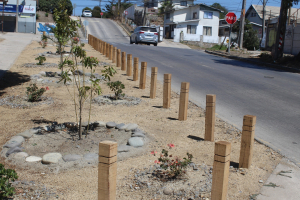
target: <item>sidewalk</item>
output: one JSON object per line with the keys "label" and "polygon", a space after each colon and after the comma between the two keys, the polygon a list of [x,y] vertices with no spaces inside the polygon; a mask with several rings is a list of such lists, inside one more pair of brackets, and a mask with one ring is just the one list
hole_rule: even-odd
{"label": "sidewalk", "polygon": [[9,70],[25,47],[33,40],[39,41],[41,37],[39,34],[25,33],[12,33],[10,32],[6,33],[2,33],[1,31],[0,35],[0,39],[4,39],[4,40],[0,42],[0,47],[1,51],[0,56],[0,77],[8,70]]}

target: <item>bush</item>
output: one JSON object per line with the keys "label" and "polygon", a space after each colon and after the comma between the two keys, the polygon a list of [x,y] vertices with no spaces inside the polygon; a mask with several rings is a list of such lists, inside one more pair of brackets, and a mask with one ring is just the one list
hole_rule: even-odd
{"label": "bush", "polygon": [[18,179],[17,172],[16,174],[15,170],[9,169],[5,169],[3,165],[0,162],[0,199],[2,199],[10,197],[15,193],[15,188],[11,186],[11,181],[16,181],[14,180]]}
{"label": "bush", "polygon": [[46,11],[45,16],[46,17],[48,17],[48,13]]}
{"label": "bush", "polygon": [[[174,179],[186,173],[185,169],[186,169],[188,165],[192,162],[192,158],[193,158],[192,154],[187,153],[187,158],[180,159],[179,157],[171,155],[169,155],[169,153],[167,150],[163,149],[161,154],[157,162],[157,160],[154,162],[160,164],[160,167],[165,171],[161,171],[158,175],[161,177],[159,178],[168,179]],[[173,144],[168,144],[168,145],[170,149],[176,146]],[[157,152],[151,152],[152,154],[154,153],[155,154]]]}
{"label": "bush", "polygon": [[45,60],[46,62],[46,58],[43,56],[39,56],[36,58],[34,59],[40,61],[36,64],[38,65],[42,65]]}
{"label": "bush", "polygon": [[123,85],[122,82],[118,81],[114,82],[108,82],[107,84],[111,90],[112,91],[115,93],[115,99],[117,100],[120,96],[124,96],[126,94],[121,93],[123,92],[122,89],[125,89],[124,83]]}
{"label": "bush", "polygon": [[36,14],[36,19],[39,19],[39,14]]}
{"label": "bush", "polygon": [[30,87],[26,87],[27,91],[26,93],[28,97],[28,101],[31,102],[35,102],[41,100],[41,97],[46,90],[50,90],[49,89],[48,87],[44,88],[43,87],[39,89],[36,85],[35,83],[33,84],[31,84]]}

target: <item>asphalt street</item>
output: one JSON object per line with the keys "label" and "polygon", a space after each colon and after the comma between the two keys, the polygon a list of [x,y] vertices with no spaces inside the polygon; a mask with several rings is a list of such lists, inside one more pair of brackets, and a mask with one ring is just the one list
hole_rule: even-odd
{"label": "asphalt street", "polygon": [[217,99],[216,104],[216,112],[219,117],[241,129],[244,115],[253,115],[257,116],[256,132],[256,138],[278,151],[293,161],[300,167],[300,103],[300,91],[299,87],[300,83],[299,74],[281,71],[239,61],[207,54],[201,51],[168,47],[164,45],[153,46],[129,44],[129,37],[113,21],[106,19],[83,19],[90,21],[87,28],[88,33],[115,46],[128,54],[129,53],[135,57],[139,57],[139,61],[146,61],[148,65],[147,73],[150,75],[151,67],[158,67],[158,80],[163,81],[163,74],[168,73],[172,74],[172,90],[179,92],[181,82],[190,82],[190,93],[189,98],[198,105],[204,108],[206,94],[216,94]]}

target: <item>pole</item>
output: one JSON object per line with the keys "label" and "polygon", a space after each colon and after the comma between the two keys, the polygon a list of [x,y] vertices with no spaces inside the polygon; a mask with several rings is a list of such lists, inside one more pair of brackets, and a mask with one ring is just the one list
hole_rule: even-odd
{"label": "pole", "polygon": [[245,14],[246,0],[243,0],[242,8],[241,12],[240,21],[239,39],[239,48],[242,49],[243,45],[243,40],[244,30]]}
{"label": "pole", "polygon": [[229,37],[228,51],[228,54],[230,54],[231,38],[231,36],[232,24],[230,24]]}
{"label": "pole", "polygon": [[264,37],[265,31],[265,12],[266,14],[265,8],[266,4],[266,0],[263,0],[263,15],[262,30],[262,39]]}

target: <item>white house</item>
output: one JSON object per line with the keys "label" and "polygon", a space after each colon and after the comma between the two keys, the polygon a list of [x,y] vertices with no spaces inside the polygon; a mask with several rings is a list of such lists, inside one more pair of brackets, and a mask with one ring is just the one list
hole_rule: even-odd
{"label": "white house", "polygon": [[[173,4],[175,9],[176,8],[186,7],[193,4],[194,2],[194,0],[172,0],[172,6]],[[152,0],[148,1],[148,7],[152,7],[156,9],[160,8],[162,6],[163,2],[167,1],[165,0]]]}
{"label": "white house", "polygon": [[175,8],[170,12],[165,14],[164,19],[164,34],[165,38],[173,38],[174,42],[187,41],[200,41],[208,43],[219,43],[219,38],[218,34],[219,30],[219,13],[223,11],[203,4],[197,4],[181,8]]}

